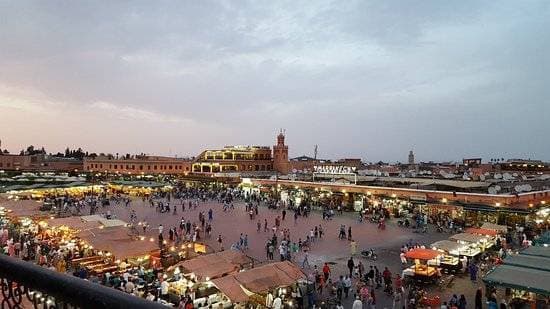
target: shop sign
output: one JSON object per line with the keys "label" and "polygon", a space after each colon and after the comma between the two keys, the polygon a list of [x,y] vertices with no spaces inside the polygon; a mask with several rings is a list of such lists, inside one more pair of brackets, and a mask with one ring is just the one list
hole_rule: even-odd
{"label": "shop sign", "polygon": [[336,166],[324,165],[322,166],[314,166],[314,172],[320,174],[330,174],[339,175],[352,174],[356,174],[356,167],[344,166]]}
{"label": "shop sign", "polygon": [[425,201],[423,202],[427,201],[427,199],[426,195],[412,195],[408,198],[412,201]]}

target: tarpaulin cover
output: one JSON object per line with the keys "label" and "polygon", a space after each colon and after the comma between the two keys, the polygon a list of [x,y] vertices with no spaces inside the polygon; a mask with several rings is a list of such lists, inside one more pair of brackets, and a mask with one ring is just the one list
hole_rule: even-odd
{"label": "tarpaulin cover", "polygon": [[406,253],[406,257],[412,259],[426,260],[430,260],[442,254],[440,252],[436,250],[429,249],[415,248],[417,249],[412,249],[407,252]]}

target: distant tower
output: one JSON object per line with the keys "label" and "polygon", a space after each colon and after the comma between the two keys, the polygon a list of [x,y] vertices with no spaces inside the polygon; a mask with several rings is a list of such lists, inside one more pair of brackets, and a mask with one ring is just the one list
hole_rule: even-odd
{"label": "distant tower", "polygon": [[285,138],[284,131],[281,129],[277,137],[277,145],[273,145],[273,170],[274,170],[282,174],[288,174],[290,170],[290,164],[288,156],[288,146],[284,142]]}
{"label": "distant tower", "polygon": [[315,161],[317,159],[318,149],[318,145],[315,145],[314,148],[314,157]]}
{"label": "distant tower", "polygon": [[413,165],[415,164],[415,160],[413,151],[411,149],[408,156],[408,163],[409,165]]}

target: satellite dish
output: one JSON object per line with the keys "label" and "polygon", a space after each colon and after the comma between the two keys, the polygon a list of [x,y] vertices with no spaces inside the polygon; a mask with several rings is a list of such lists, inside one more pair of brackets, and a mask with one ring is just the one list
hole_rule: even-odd
{"label": "satellite dish", "polygon": [[514,188],[515,191],[518,192],[522,192],[524,188],[522,188],[524,187],[520,185],[516,185]]}
{"label": "satellite dish", "polygon": [[496,191],[500,191],[501,190],[501,186],[497,185],[494,187]]}
{"label": "satellite dish", "polygon": [[497,190],[493,187],[489,187],[488,189],[488,193],[493,195],[497,194]]}
{"label": "satellite dish", "polygon": [[513,179],[512,175],[508,173],[504,173],[503,175],[502,173],[502,178],[505,180],[509,180]]}
{"label": "satellite dish", "polygon": [[481,181],[485,181],[486,177],[485,179],[485,175],[480,175],[479,178]]}
{"label": "satellite dish", "polygon": [[518,173],[513,173],[512,176],[514,177],[518,177]]}
{"label": "satellite dish", "polygon": [[498,173],[496,173],[495,175],[494,173],[494,178],[497,179],[501,179],[502,177],[502,175]]}
{"label": "satellite dish", "polygon": [[526,184],[525,186],[524,184],[524,191],[527,192],[532,191],[533,188],[532,187],[530,184]]}

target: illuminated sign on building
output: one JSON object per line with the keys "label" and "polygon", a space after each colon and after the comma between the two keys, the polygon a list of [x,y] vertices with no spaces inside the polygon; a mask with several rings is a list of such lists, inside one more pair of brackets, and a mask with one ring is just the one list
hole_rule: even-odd
{"label": "illuminated sign on building", "polygon": [[334,166],[324,165],[322,166],[314,166],[314,173],[323,174],[332,174],[336,175],[340,174],[341,175],[352,174],[356,174],[356,167],[342,166]]}

